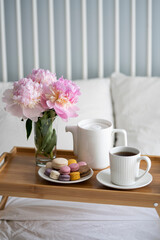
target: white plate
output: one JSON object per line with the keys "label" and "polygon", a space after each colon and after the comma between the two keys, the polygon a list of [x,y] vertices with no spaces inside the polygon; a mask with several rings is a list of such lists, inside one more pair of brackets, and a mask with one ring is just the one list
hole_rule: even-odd
{"label": "white plate", "polygon": [[[99,182],[103,185],[109,187],[119,189],[127,189],[125,190],[131,189],[135,189],[143,187],[151,183],[152,181],[152,175],[149,173],[148,173],[142,178],[137,181],[134,185],[124,186],[116,185],[111,182],[110,175],[110,168],[108,168],[108,169],[100,171],[97,175],[96,177],[98,181]],[[144,174],[144,170],[140,169],[139,172],[140,176],[143,172]]]}
{"label": "white plate", "polygon": [[87,180],[91,178],[93,174],[93,171],[90,167],[91,172],[90,174],[86,176],[79,179],[80,180],[70,181],[61,181],[52,179],[44,174],[45,168],[46,167],[41,167],[38,172],[39,176],[48,181],[61,184],[68,184],[79,183]]}

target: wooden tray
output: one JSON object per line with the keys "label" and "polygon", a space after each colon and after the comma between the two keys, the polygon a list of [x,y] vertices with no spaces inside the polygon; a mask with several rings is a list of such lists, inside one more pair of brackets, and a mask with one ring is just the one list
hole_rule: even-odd
{"label": "wooden tray", "polygon": [[[151,207],[155,207],[160,216],[160,157],[156,156],[150,156],[152,162],[152,166],[150,172],[153,177],[153,181],[147,186],[139,189],[129,190],[117,190],[106,187],[102,185],[96,180],[96,176],[99,171],[94,171],[94,175],[88,180],[84,182],[73,184],[66,185],[64,184],[57,184],[47,181],[43,179],[38,175],[38,171],[39,167],[36,166],[35,163],[34,149],[30,148],[14,147],[10,153],[3,153],[0,158],[0,163],[4,162],[0,169],[0,195],[4,195],[0,204],[0,209],[4,208],[8,196],[25,197],[31,198],[50,199],[70,201],[87,202],[93,203],[110,204],[123,205],[134,206]],[[76,158],[72,151],[57,150],[57,157]],[[142,169],[145,169],[145,162],[142,161],[141,166]]]}

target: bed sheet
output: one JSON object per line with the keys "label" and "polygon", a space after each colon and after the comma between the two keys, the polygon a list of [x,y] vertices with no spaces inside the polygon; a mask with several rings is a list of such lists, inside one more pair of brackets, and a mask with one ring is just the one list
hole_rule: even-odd
{"label": "bed sheet", "polygon": [[11,197],[8,201],[5,210],[2,210],[0,216],[0,239],[3,240],[9,239],[13,240],[34,239],[52,239],[58,240],[65,239],[63,240],[74,239],[78,240],[85,239],[90,240],[95,239],[104,240],[102,239],[125,240],[140,240],[144,239],[151,240],[160,240],[160,221],[155,209],[123,206],[118,206],[99,204],[91,204],[87,203],[71,202],[48,200],[17,198]]}

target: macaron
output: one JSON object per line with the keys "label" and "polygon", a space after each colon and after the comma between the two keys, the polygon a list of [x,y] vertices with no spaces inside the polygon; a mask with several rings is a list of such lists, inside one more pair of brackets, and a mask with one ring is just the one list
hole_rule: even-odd
{"label": "macaron", "polygon": [[63,175],[70,174],[71,169],[70,168],[69,166],[65,166],[61,167],[59,171],[61,175],[62,174]]}
{"label": "macaron", "polygon": [[60,175],[61,174],[57,171],[56,170],[52,170],[50,173],[50,178],[55,179],[53,180],[58,180]]}
{"label": "macaron", "polygon": [[49,162],[46,163],[46,168],[52,168],[52,162],[51,161]]}
{"label": "macaron", "polygon": [[71,170],[71,172],[75,172],[79,170],[79,165],[77,163],[73,163],[69,165],[69,166]]}
{"label": "macaron", "polygon": [[84,165],[79,167],[80,176],[83,177],[89,175],[91,171],[88,165]]}
{"label": "macaron", "polygon": [[81,179],[80,178],[80,172],[71,172],[70,175],[70,180],[73,181]]}
{"label": "macaron", "polygon": [[82,166],[87,165],[87,163],[83,161],[79,161],[81,162],[78,162],[79,167]]}
{"label": "macaron", "polygon": [[68,160],[64,158],[56,158],[52,160],[52,168],[57,169],[55,170],[59,170],[62,166],[67,166],[68,164]]}
{"label": "macaron", "polygon": [[59,181],[70,181],[70,175],[66,175],[68,174],[64,175],[60,175],[59,177]]}
{"label": "macaron", "polygon": [[49,177],[52,170],[52,168],[46,168],[44,172],[45,175]]}
{"label": "macaron", "polygon": [[73,164],[71,163],[76,163],[78,162],[74,159],[69,159],[68,161],[68,165]]}

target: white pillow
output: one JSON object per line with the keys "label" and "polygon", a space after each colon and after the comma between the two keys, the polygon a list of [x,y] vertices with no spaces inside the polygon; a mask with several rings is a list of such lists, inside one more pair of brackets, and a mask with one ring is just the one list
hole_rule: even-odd
{"label": "white pillow", "polygon": [[[58,121],[58,140],[57,149],[73,149],[73,144],[72,137],[71,133],[65,133],[65,126],[68,125],[75,124],[79,121],[83,119],[90,118],[102,118],[107,119],[113,122],[112,108],[110,90],[110,79],[91,79],[89,80],[78,80],[74,81],[80,88],[82,93],[79,99],[78,105],[80,109],[78,117],[71,119],[67,122],[65,122],[59,118]],[[13,146],[19,146],[34,147],[34,135],[33,131],[28,141],[26,138],[25,121],[23,122],[18,118],[13,116],[9,113],[5,112],[4,109],[5,104],[1,100],[0,103],[0,131],[1,135],[0,142],[0,154],[5,151],[10,151]],[[12,83],[0,83],[0,100],[2,98],[3,93],[5,89],[11,87]]]}
{"label": "white pillow", "polygon": [[[139,148],[142,154],[160,155],[160,106],[159,108],[160,100],[160,78],[154,77],[151,78],[147,77],[129,77],[119,73],[114,73],[111,77],[111,86],[113,102],[113,105],[115,113],[115,122],[116,128],[123,128],[127,131],[128,139],[128,145]],[[122,144],[120,136],[118,136],[116,145],[120,145]]]}

